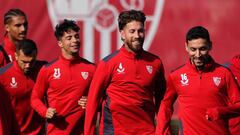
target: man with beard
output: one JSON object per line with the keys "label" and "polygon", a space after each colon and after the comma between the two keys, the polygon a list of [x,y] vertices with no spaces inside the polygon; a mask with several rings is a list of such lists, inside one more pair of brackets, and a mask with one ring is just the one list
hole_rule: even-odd
{"label": "man with beard", "polygon": [[160,104],[161,98],[165,90],[165,81],[163,65],[159,57],[152,54],[144,50],[143,51],[143,46],[145,34],[145,22],[146,18],[144,12],[133,10],[121,12],[118,19],[118,23],[122,41],[124,42],[123,46],[118,50],[109,55],[100,61],[90,87],[87,106],[86,109],[85,126],[84,135],[94,135],[98,109],[101,105],[101,116],[99,130],[99,134],[111,135],[113,134],[130,135],[139,135],[141,134],[154,135],[155,129],[154,118]]}
{"label": "man with beard", "polygon": [[212,42],[211,42],[208,30],[201,26],[196,26],[189,30],[186,36],[186,50],[189,55],[189,59],[186,64],[173,71],[169,76],[167,83],[167,88],[158,113],[158,120],[156,132],[156,135],[166,135],[170,134],[170,123],[173,112],[173,104],[177,98],[179,102],[179,119],[182,127],[181,134],[190,135],[200,134],[219,135],[226,135],[230,134],[228,126],[228,119],[237,116],[240,112],[240,96],[239,89],[230,71],[226,68],[216,63],[209,54],[209,53],[212,48]]}
{"label": "man with beard", "polygon": [[[86,98],[89,88],[95,69],[95,65],[91,63],[85,59],[79,56],[80,44],[80,38],[79,31],[80,29],[77,24],[73,21],[64,19],[64,21],[59,24],[55,27],[55,35],[58,41],[58,45],[61,50],[61,56],[56,60],[43,67],[40,71],[35,85],[32,94],[31,103],[32,101],[32,107],[43,117],[48,119],[47,134],[58,135],[83,135],[85,109],[87,98]],[[46,93],[48,100],[46,106],[44,103],[44,96]]]}
{"label": "man with beard", "polygon": [[[34,41],[29,39],[25,39],[20,41],[16,47],[15,60],[11,63],[8,64],[0,69],[0,90],[8,94],[10,98],[11,102],[11,106],[5,106],[4,109],[8,110],[12,108],[17,120],[18,128],[20,130],[20,134],[43,135],[44,133],[44,123],[45,123],[44,119],[39,116],[31,107],[30,103],[31,93],[37,77],[37,75],[40,69],[46,62],[36,60],[37,54],[37,47]],[[1,114],[4,118],[2,120],[6,119],[11,123],[13,118],[7,119],[10,114],[11,116],[11,112],[7,113],[5,110],[1,110]],[[3,101],[3,104],[7,103],[7,95],[3,100],[1,97],[1,105]],[[4,129],[7,130],[8,128]]]}
{"label": "man with beard", "polygon": [[27,18],[24,12],[19,9],[10,9],[9,11],[5,13],[4,18],[4,23],[6,32],[5,35],[3,43],[0,46],[0,67],[5,65],[10,62],[11,62],[16,59],[15,58],[16,45],[18,45],[20,41],[26,38],[28,27],[28,23]]}

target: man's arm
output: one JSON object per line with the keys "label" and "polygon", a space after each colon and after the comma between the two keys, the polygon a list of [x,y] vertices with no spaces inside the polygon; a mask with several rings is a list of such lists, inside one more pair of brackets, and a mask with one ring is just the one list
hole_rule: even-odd
{"label": "man's arm", "polygon": [[31,104],[32,108],[38,112],[42,117],[46,118],[47,110],[47,108],[45,104],[44,103],[44,97],[48,86],[47,81],[47,77],[46,77],[47,75],[45,67],[43,67],[40,71],[38,75],[37,79],[32,91],[31,100]]}
{"label": "man's arm", "polygon": [[163,65],[161,64],[157,78],[155,92],[154,94],[155,98],[154,96],[155,100],[155,107],[156,113],[158,113],[161,101],[162,100],[166,90],[166,84],[165,73]]}
{"label": "man's arm", "polygon": [[173,105],[175,101],[177,98],[177,93],[173,84],[173,83],[170,76],[167,82],[167,87],[166,92],[162,101],[160,107],[158,114],[158,118],[156,130],[156,135],[169,135],[171,134],[170,127],[171,118],[173,113]]}
{"label": "man's arm", "polygon": [[226,79],[227,83],[226,90],[228,95],[227,95],[229,99],[229,106],[225,107],[219,107],[211,108],[207,109],[206,115],[206,119],[210,120],[210,121],[214,120],[223,119],[235,118],[234,117],[240,116],[240,90],[238,85],[233,75],[229,72],[227,72],[226,75]]}
{"label": "man's arm", "polygon": [[101,61],[98,66],[95,72],[93,79],[91,83],[87,101],[86,111],[84,129],[84,134],[87,135],[95,135],[95,129],[97,117],[98,108],[101,103],[101,100],[104,95],[104,91],[105,91],[108,84],[110,80],[111,73],[106,64],[104,61]]}

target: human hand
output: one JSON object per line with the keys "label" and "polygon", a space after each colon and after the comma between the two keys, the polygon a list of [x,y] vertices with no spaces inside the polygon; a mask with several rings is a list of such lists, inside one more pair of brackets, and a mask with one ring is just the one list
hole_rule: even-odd
{"label": "human hand", "polygon": [[209,108],[211,109],[207,109],[205,116],[206,119],[210,121],[218,120],[220,117],[220,116],[219,112],[217,108]]}
{"label": "human hand", "polygon": [[46,115],[47,120],[48,119],[52,119],[56,113],[57,113],[55,108],[50,108],[50,106],[47,110]]}
{"label": "human hand", "polygon": [[78,101],[78,106],[79,104],[82,108],[83,109],[87,108],[86,107],[87,101],[87,96],[82,96]]}

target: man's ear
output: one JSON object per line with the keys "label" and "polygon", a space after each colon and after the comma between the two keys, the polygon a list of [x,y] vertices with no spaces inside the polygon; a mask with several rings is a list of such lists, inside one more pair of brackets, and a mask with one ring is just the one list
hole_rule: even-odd
{"label": "man's ear", "polygon": [[125,32],[122,30],[120,30],[121,40],[124,41],[125,39]]}
{"label": "man's ear", "polygon": [[18,56],[17,52],[13,53],[15,54],[15,59],[18,60]]}
{"label": "man's ear", "polygon": [[59,41],[57,41],[58,43],[58,45],[61,49],[62,47],[62,43],[59,39]]}
{"label": "man's ear", "polygon": [[4,26],[6,31],[9,32],[10,31],[9,28],[9,24],[5,24],[5,26]]}
{"label": "man's ear", "polygon": [[189,49],[187,43],[185,41],[185,48],[188,53]]}

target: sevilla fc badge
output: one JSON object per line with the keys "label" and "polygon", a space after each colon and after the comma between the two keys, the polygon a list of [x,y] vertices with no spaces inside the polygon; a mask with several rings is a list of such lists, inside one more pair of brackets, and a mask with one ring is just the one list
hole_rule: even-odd
{"label": "sevilla fc badge", "polygon": [[48,9],[49,15],[52,23],[53,29],[62,19],[70,19],[75,20],[80,27],[81,31],[80,32],[82,43],[82,49],[80,54],[85,58],[93,62],[97,61],[102,58],[114,51],[118,49],[122,46],[122,42],[120,36],[117,25],[117,19],[120,12],[125,10],[134,9],[143,11],[146,15],[147,18],[146,23],[146,33],[144,45],[144,49],[148,50],[157,31],[160,20],[162,13],[164,2],[164,0],[101,0],[47,0]]}

